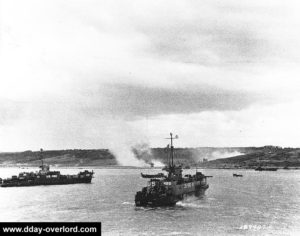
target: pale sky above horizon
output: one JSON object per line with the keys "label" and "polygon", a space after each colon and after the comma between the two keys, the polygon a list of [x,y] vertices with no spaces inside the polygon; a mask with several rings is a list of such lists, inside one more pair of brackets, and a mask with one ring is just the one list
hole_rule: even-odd
{"label": "pale sky above horizon", "polygon": [[165,138],[172,132],[180,136],[175,144],[180,147],[217,146],[255,146],[272,145],[300,147],[300,5],[299,1],[269,0],[171,0],[155,1],[133,0],[100,1],[96,0],[0,0],[0,151],[18,151],[25,150],[83,148],[110,148],[120,143],[128,145],[145,142],[154,147],[167,145]]}

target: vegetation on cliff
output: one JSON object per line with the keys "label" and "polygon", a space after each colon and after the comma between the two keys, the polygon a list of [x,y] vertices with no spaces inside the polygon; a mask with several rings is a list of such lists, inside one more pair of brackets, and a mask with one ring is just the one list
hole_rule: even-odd
{"label": "vegetation on cliff", "polygon": [[[197,166],[207,168],[254,168],[258,166],[293,167],[300,167],[300,148],[284,148],[273,146],[266,146],[262,147],[246,147],[224,148],[213,148],[209,147],[191,148],[175,148],[175,163],[179,163],[185,166]],[[118,162],[114,155],[107,149],[96,149],[90,150],[73,149],[69,150],[51,150],[43,152],[43,161],[51,165],[62,166],[117,166]],[[5,166],[25,165],[32,166],[37,166],[41,164],[39,152],[27,151],[22,152],[12,152],[0,153],[0,165]],[[167,164],[169,160],[168,150],[164,148],[154,148],[142,151],[135,149],[131,149],[136,158],[144,160],[148,164],[159,162],[163,164]]]}

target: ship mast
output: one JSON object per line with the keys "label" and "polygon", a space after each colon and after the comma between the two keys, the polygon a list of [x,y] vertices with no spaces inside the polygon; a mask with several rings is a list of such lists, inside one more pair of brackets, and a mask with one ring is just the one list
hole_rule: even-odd
{"label": "ship mast", "polygon": [[[173,161],[174,157],[174,152],[173,139],[178,139],[178,135],[177,134],[174,138],[173,135],[174,134],[170,133],[170,138],[166,138],[171,140],[171,148],[170,157],[171,157],[169,161],[169,166],[174,167],[174,159]],[[170,162],[171,161],[171,164]]]}
{"label": "ship mast", "polygon": [[42,163],[41,167],[42,169],[44,165],[43,164],[43,149],[41,147],[40,152],[40,158]]}

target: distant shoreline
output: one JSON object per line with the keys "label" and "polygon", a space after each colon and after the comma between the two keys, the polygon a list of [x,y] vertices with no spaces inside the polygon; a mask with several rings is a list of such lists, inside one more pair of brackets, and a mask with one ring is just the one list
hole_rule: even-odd
{"label": "distant shoreline", "polygon": [[[175,163],[180,163],[183,167],[192,168],[215,169],[254,169],[258,167],[269,167],[281,169],[282,168],[295,169],[300,168],[300,148],[284,148],[276,146],[266,146],[262,147],[218,148],[175,148]],[[157,162],[161,163],[165,165],[169,162],[169,155],[164,148],[151,148],[146,150],[134,148],[130,152],[130,157],[127,162],[122,161],[122,163],[128,163],[128,166],[119,166],[120,160],[126,160],[127,157],[120,154],[116,157],[109,149],[79,150],[81,149],[67,150],[43,150],[43,158],[44,163],[48,164],[53,168],[124,168],[141,168],[130,166],[132,158],[138,159],[149,165],[149,167]],[[0,153],[0,167],[38,167],[41,163],[41,157],[40,152],[24,151],[26,152],[6,153]]]}
{"label": "distant shoreline", "polygon": [[[145,167],[127,166],[112,165],[108,166],[60,166],[50,165],[51,169],[101,169],[141,169],[156,170],[160,170],[163,168],[161,167],[151,167],[143,166]],[[216,169],[225,170],[255,170],[255,168],[235,168],[211,167],[204,167],[198,166],[200,167],[192,167],[189,169],[182,169],[186,171],[188,170],[205,169],[211,169],[218,170]],[[17,168],[26,170],[27,169],[38,169],[39,166],[18,165],[0,165],[0,168]],[[300,170],[300,168],[298,167],[290,167],[287,169],[282,168],[284,167],[275,167],[279,170]],[[267,168],[271,168],[273,166],[264,166]]]}

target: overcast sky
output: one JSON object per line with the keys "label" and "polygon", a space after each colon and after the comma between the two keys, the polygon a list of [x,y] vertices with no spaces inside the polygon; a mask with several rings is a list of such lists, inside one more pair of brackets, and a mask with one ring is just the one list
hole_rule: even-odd
{"label": "overcast sky", "polygon": [[275,145],[300,147],[300,5],[297,0],[247,0],[177,0],[149,1],[60,0],[0,0],[0,151],[51,149],[82,148],[106,148],[119,142],[147,142],[152,146],[166,146],[166,138],[171,130],[180,137],[176,144],[183,147],[210,146],[250,146]]}

